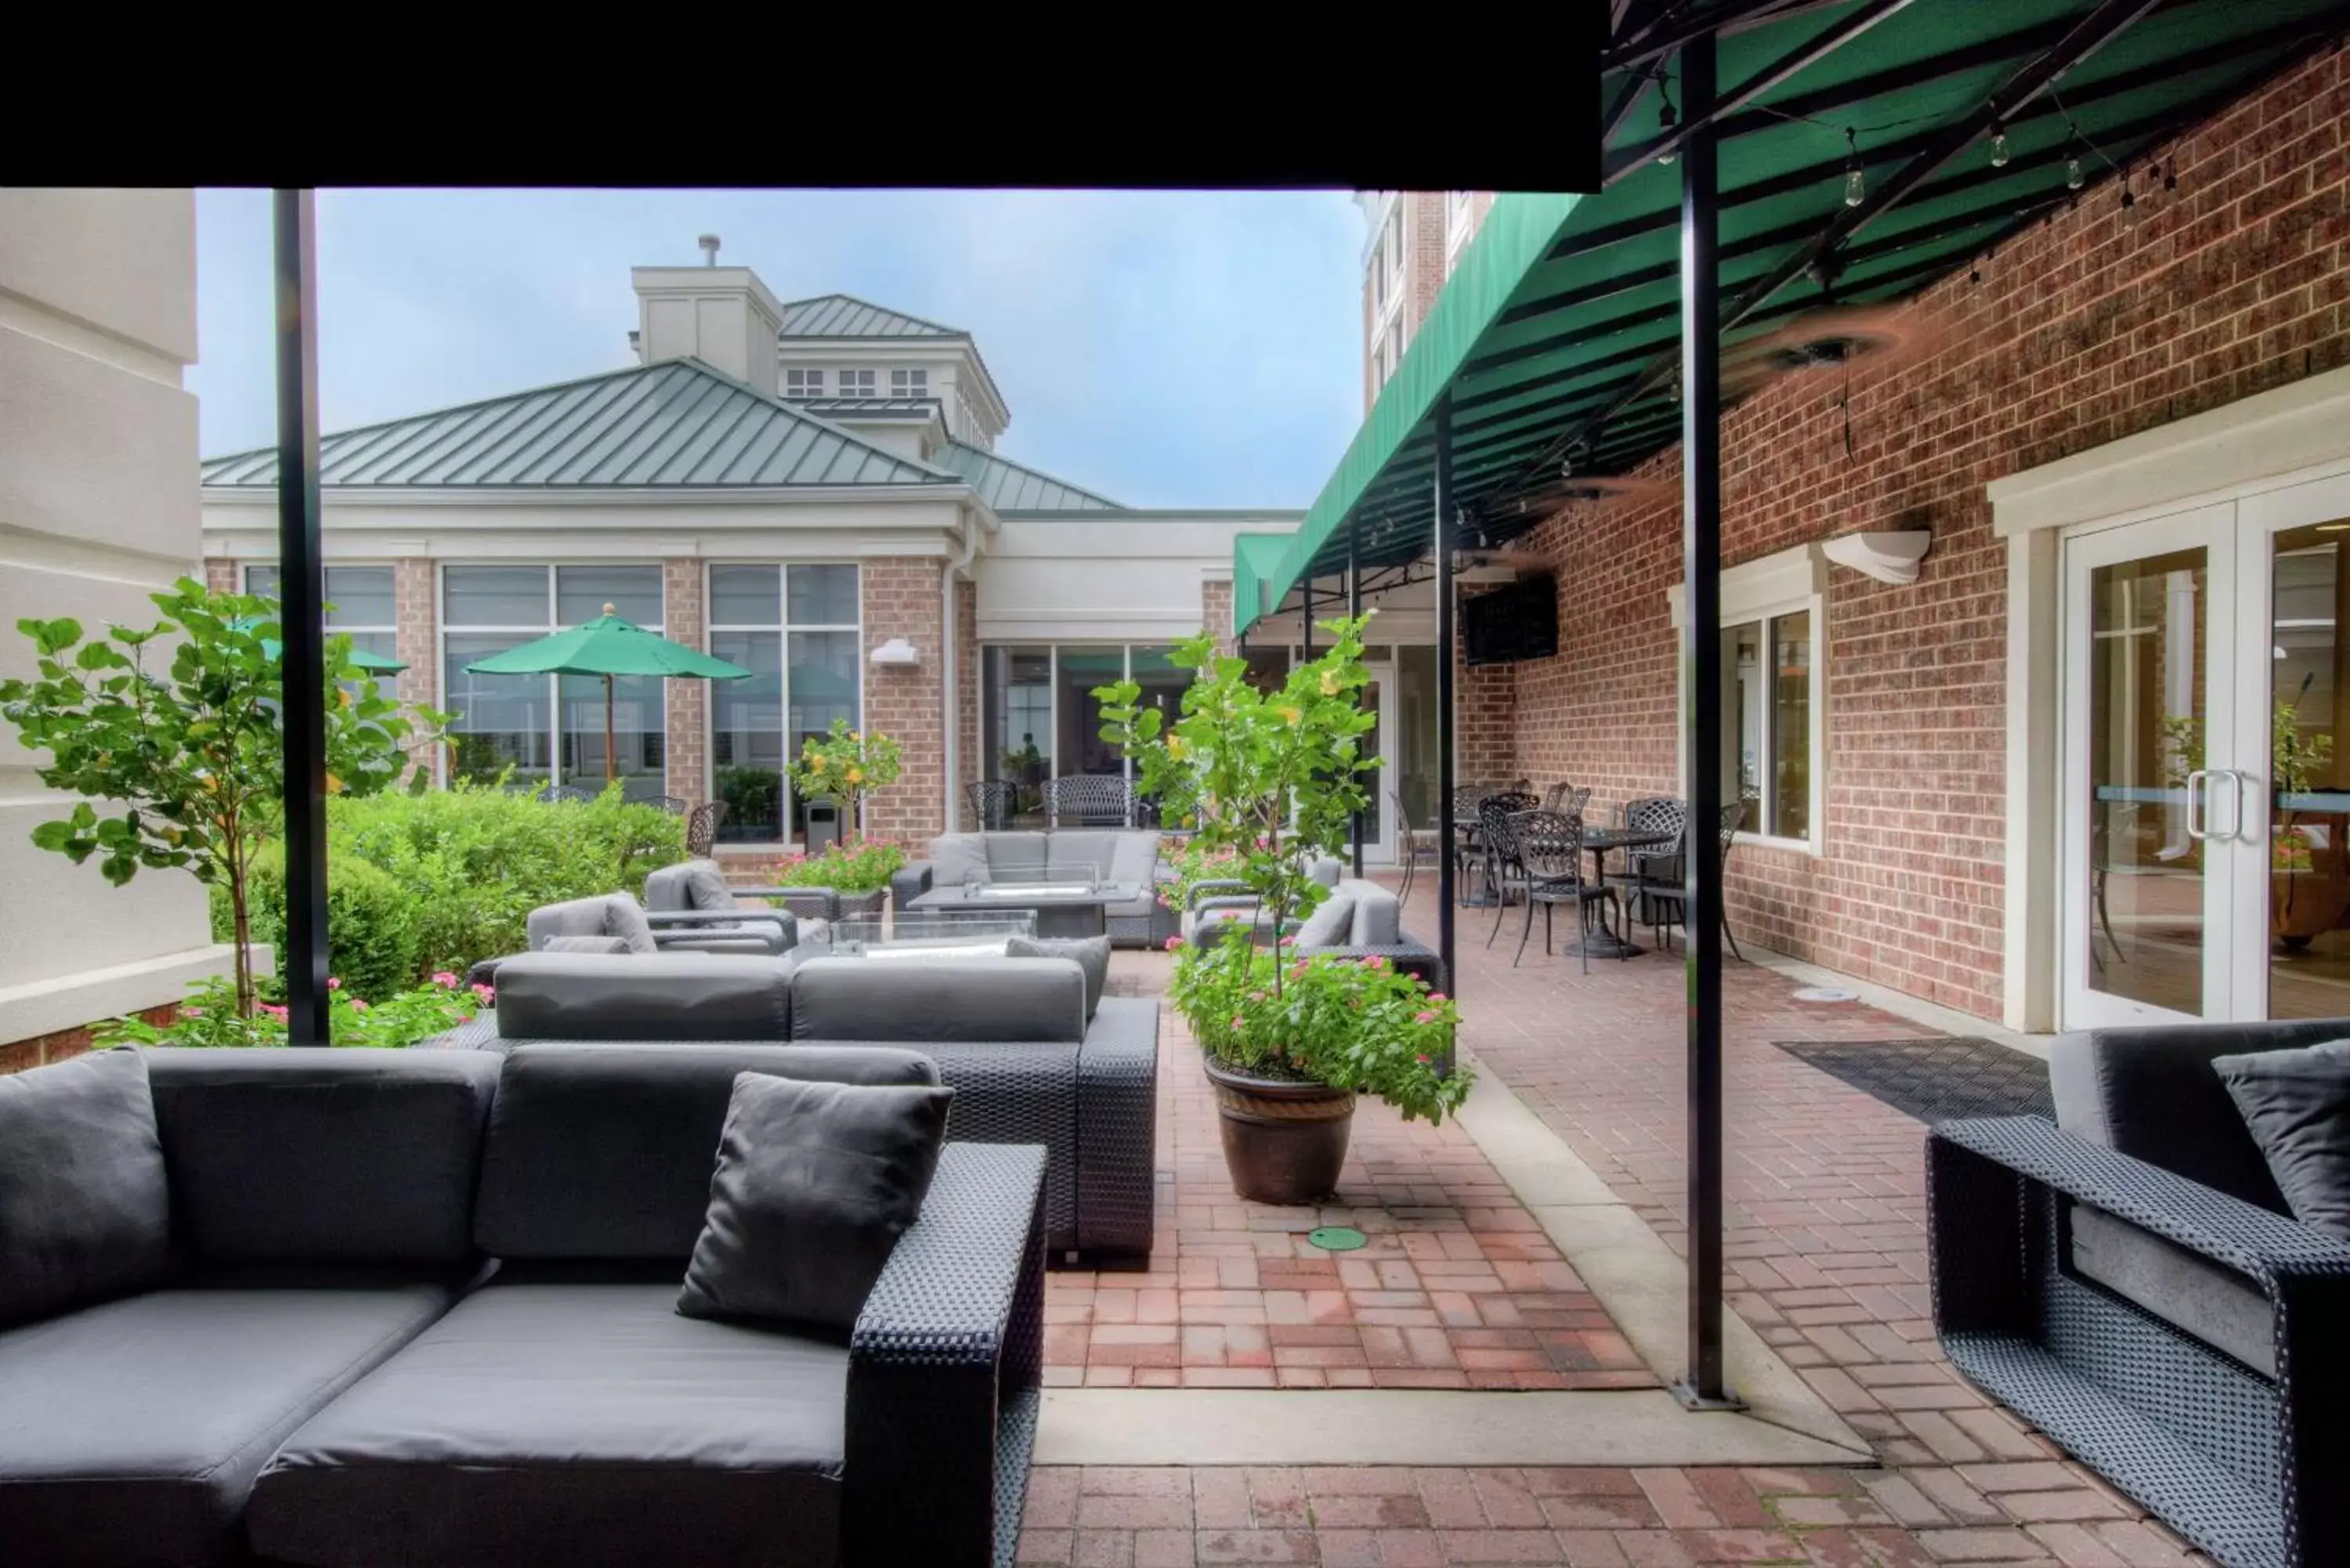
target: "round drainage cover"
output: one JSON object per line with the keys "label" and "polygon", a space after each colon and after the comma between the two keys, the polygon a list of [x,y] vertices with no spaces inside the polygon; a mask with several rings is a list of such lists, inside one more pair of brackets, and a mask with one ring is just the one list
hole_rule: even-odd
{"label": "round drainage cover", "polygon": [[1367,1238],[1363,1232],[1349,1227],[1332,1226],[1317,1228],[1308,1232],[1306,1239],[1309,1243],[1325,1251],[1340,1251],[1357,1250],[1367,1245]]}
{"label": "round drainage cover", "polygon": [[1799,990],[1793,993],[1794,1000],[1804,1002],[1818,1003],[1846,1002],[1857,1001],[1857,994],[1848,990],[1834,987],[1811,987]]}

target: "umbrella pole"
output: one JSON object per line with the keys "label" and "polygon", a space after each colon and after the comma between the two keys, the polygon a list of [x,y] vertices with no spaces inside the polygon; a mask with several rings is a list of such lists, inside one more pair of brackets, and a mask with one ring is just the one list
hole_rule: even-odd
{"label": "umbrella pole", "polygon": [[615,678],[608,673],[603,677],[606,689],[607,706],[605,733],[607,756],[607,787],[617,779],[617,756],[615,743]]}

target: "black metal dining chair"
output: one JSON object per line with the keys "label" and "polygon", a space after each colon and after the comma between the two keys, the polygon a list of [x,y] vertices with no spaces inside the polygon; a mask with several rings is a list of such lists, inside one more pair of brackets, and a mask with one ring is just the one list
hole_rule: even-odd
{"label": "black metal dining chair", "polygon": [[1022,793],[1020,785],[1010,780],[986,779],[970,783],[965,789],[975,820],[983,831],[1003,831],[1009,828],[1014,818],[1018,815]]}
{"label": "black metal dining chair", "polygon": [[1678,911],[1683,899],[1683,857],[1688,847],[1688,803],[1676,797],[1642,797],[1627,802],[1622,813],[1622,826],[1628,830],[1672,836],[1667,842],[1643,846],[1629,846],[1625,849],[1626,869],[1606,875],[1604,880],[1617,884],[1625,904],[1627,924],[1649,924],[1667,947],[1666,926],[1660,911],[1669,906]]}
{"label": "black metal dining chair", "polygon": [[647,797],[644,803],[657,806],[671,815],[686,815],[690,809],[690,804],[685,798],[671,794],[662,794]]}
{"label": "black metal dining chair", "polygon": [[1544,811],[1576,816],[1583,815],[1592,793],[1590,786],[1576,787],[1564,781],[1554,784],[1544,794],[1540,808]]}
{"label": "black metal dining chair", "polygon": [[1495,920],[1486,945],[1490,948],[1499,930],[1513,887],[1523,888],[1527,879],[1523,862],[1517,854],[1515,839],[1509,825],[1515,816],[1536,808],[1536,798],[1529,794],[1504,791],[1487,795],[1478,807],[1479,836],[1482,840],[1488,884],[1494,897]]}
{"label": "black metal dining chair", "polygon": [[[1543,907],[1546,957],[1553,949],[1552,909],[1560,903],[1575,906],[1578,916],[1578,954],[1583,973],[1588,974],[1588,954],[1579,936],[1588,930],[1593,905],[1598,905],[1602,928],[1611,930],[1606,910],[1617,903],[1614,889],[1592,882],[1585,867],[1583,819],[1577,815],[1535,809],[1514,815],[1506,825],[1526,875],[1526,918],[1513,967],[1518,966],[1530,936],[1535,905]],[[1617,942],[1618,961],[1629,956],[1629,942]]]}
{"label": "black metal dining chair", "polygon": [[1418,867],[1424,858],[1432,862],[1443,851],[1433,828],[1416,829],[1400,789],[1390,791],[1399,838],[1398,849],[1402,860],[1403,875],[1398,896],[1399,904],[1408,906]]}
{"label": "black metal dining chair", "polygon": [[589,802],[595,798],[594,793],[577,786],[557,784],[549,786],[544,793],[544,799],[551,804],[574,804]]}
{"label": "black metal dining chair", "polygon": [[689,858],[708,858],[714,847],[718,829],[728,813],[726,802],[712,801],[695,806],[687,816],[686,846]]}
{"label": "black metal dining chair", "polygon": [[1047,782],[1045,789],[1049,825],[1055,829],[1076,826],[1122,827],[1131,823],[1133,801],[1129,782],[1120,775],[1081,774],[1059,776]]}

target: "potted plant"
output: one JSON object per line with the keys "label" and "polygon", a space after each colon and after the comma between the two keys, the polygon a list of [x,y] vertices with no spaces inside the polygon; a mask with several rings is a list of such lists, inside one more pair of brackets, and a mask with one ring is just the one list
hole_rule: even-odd
{"label": "potted plant", "polygon": [[906,865],[904,851],[895,845],[866,841],[854,846],[833,845],[818,855],[790,857],[778,866],[774,885],[783,888],[804,888],[836,895],[830,898],[812,898],[795,904],[788,891],[772,900],[805,919],[821,919],[834,913],[845,918],[879,916],[886,907],[891,877]]}
{"label": "potted plant", "polygon": [[1276,1204],[1309,1203],[1334,1190],[1344,1161],[1357,1096],[1368,1093],[1410,1116],[1439,1121],[1464,1101],[1471,1075],[1448,1070],[1458,1012],[1450,1000],[1378,958],[1361,961],[1295,954],[1294,929],[1328,893],[1311,875],[1314,857],[1336,853],[1369,797],[1362,779],[1379,766],[1365,742],[1376,721],[1359,701],[1369,676],[1360,661],[1365,618],[1322,623],[1329,648],[1268,691],[1252,684],[1246,659],[1219,654],[1206,633],[1178,646],[1170,659],[1195,675],[1171,723],[1131,680],[1097,689],[1107,739],[1136,761],[1141,787],[1161,800],[1168,819],[1193,829],[1176,888],[1186,893],[1204,877],[1241,883],[1256,900],[1263,918],[1226,940],[1192,946],[1170,937],[1177,959],[1169,997],[1203,1047],[1203,1067],[1216,1093],[1227,1166],[1241,1197]]}
{"label": "potted plant", "polygon": [[841,836],[843,844],[862,836],[862,804],[868,795],[896,782],[901,768],[900,748],[896,741],[879,732],[851,729],[847,719],[834,719],[827,735],[805,738],[800,757],[787,768],[794,790],[803,801],[827,797],[836,802],[841,811]]}

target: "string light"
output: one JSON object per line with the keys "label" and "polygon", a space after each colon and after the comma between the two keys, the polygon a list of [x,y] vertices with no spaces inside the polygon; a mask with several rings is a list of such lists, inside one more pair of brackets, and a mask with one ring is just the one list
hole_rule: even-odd
{"label": "string light", "polygon": [[[1660,99],[1660,105],[1658,116],[1658,127],[1660,133],[1669,137],[1678,128],[1678,113],[1669,97],[1669,78],[1659,75],[1658,78]],[[1659,162],[1669,166],[1677,161],[1677,149],[1669,144],[1659,154]]]}
{"label": "string light", "polygon": [[1996,130],[1991,141],[1990,161],[1992,168],[2003,168],[2009,163],[2010,158],[2005,133],[2002,128]]}
{"label": "string light", "polygon": [[1845,183],[1844,202],[1848,207],[1857,207],[1863,204],[1866,195],[1865,174],[1857,153],[1856,133],[1847,127],[1848,155]]}
{"label": "string light", "polygon": [[2085,177],[2076,147],[2068,151],[2066,165],[2066,183],[2068,190],[2076,192],[2082,189],[2085,182]]}

